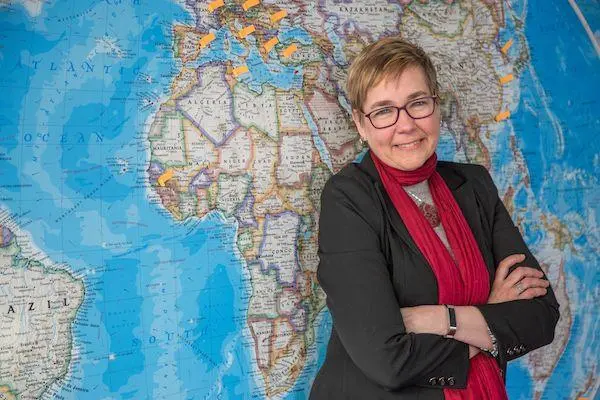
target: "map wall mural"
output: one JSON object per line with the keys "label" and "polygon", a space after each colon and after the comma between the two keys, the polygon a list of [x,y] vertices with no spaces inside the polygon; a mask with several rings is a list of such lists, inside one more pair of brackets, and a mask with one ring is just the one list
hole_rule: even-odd
{"label": "map wall mural", "polygon": [[508,209],[551,281],[562,310],[554,343],[509,364],[507,383],[510,399],[599,399],[599,238],[600,105],[600,8],[595,0],[336,1],[272,0],[80,0],[76,1],[0,0],[0,399],[305,399],[324,356],[332,322],[316,277],[319,194],[328,177],[362,153],[343,87],[349,62],[366,45],[384,36],[399,35],[422,46],[436,63],[442,90],[443,124],[438,154],[441,159],[478,163],[489,169]]}

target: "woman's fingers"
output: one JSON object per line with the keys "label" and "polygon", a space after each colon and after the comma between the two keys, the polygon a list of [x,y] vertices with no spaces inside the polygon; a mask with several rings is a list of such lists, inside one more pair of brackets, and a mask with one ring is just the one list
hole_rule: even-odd
{"label": "woman's fingers", "polygon": [[544,277],[543,272],[537,269],[528,267],[518,267],[509,274],[505,280],[505,284],[510,286],[514,286],[518,282],[524,279],[530,277],[537,278],[539,279]]}
{"label": "woman's fingers", "polygon": [[495,282],[501,283],[508,276],[510,267],[511,267],[517,263],[524,261],[526,255],[522,254],[513,254],[503,259],[499,264],[496,270],[495,277]]}
{"label": "woman's fingers", "polygon": [[517,298],[520,299],[531,299],[545,295],[547,293],[547,289],[542,287],[532,287],[525,290],[521,293],[519,294]]}
{"label": "woman's fingers", "polygon": [[526,288],[525,289],[533,287],[538,287],[547,288],[550,284],[548,280],[539,278],[527,277],[525,278],[524,278],[520,281],[517,283],[521,283],[522,287]]}
{"label": "woman's fingers", "polygon": [[511,271],[510,268],[525,260],[524,254],[514,254],[503,259],[499,264],[496,273],[490,297],[487,302],[494,303],[509,301],[519,299],[529,299],[545,295],[549,284],[541,270],[524,266],[520,266]]}
{"label": "woman's fingers", "polygon": [[549,285],[549,281],[543,279],[527,277],[522,279],[522,280],[518,282],[512,287],[515,294],[518,298],[523,293],[530,289],[535,288],[539,288],[546,289]]}

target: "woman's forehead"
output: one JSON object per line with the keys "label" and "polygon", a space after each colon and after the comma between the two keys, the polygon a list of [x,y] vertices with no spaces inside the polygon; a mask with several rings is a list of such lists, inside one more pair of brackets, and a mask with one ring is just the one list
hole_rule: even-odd
{"label": "woman's forehead", "polygon": [[417,94],[429,95],[430,90],[427,81],[426,76],[421,67],[408,67],[399,74],[395,75],[385,76],[373,87],[367,91],[365,106],[368,106],[373,103],[384,100],[402,101],[413,97]]}

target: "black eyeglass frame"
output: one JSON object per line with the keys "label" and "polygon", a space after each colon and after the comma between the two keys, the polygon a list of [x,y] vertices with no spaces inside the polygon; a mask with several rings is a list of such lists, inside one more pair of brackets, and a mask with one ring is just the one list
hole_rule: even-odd
{"label": "black eyeglass frame", "polygon": [[[432,115],[435,111],[437,101],[439,97],[436,94],[431,96],[424,96],[410,101],[405,104],[401,107],[391,106],[393,105],[387,106],[374,110],[367,114],[361,111],[365,117],[369,120],[372,126],[376,129],[385,129],[396,124],[399,118],[401,110],[404,110],[410,118],[414,120],[423,119],[428,117]],[[379,111],[383,108],[393,108],[397,109],[397,114],[396,118],[393,123],[383,127],[376,127],[371,118],[371,114]],[[431,113],[425,116],[420,117],[416,118],[411,115],[407,108],[408,105],[412,103],[424,99],[433,99],[434,103]]]}

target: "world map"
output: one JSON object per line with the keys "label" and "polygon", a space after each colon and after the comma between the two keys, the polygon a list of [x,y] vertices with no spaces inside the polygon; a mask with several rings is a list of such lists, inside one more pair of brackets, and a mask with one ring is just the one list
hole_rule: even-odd
{"label": "world map", "polygon": [[344,86],[348,65],[363,47],[381,37],[399,35],[424,47],[436,65],[441,86],[443,123],[438,158],[482,164],[490,170],[502,199],[552,283],[562,310],[553,343],[508,364],[507,387],[511,399],[600,399],[600,292],[599,237],[600,115],[600,8],[595,0],[336,1],[272,0],[84,0],[78,1],[0,0],[0,247],[0,399],[304,399],[323,360],[332,322],[316,277],[320,191],[329,177],[364,152],[352,123]]}

